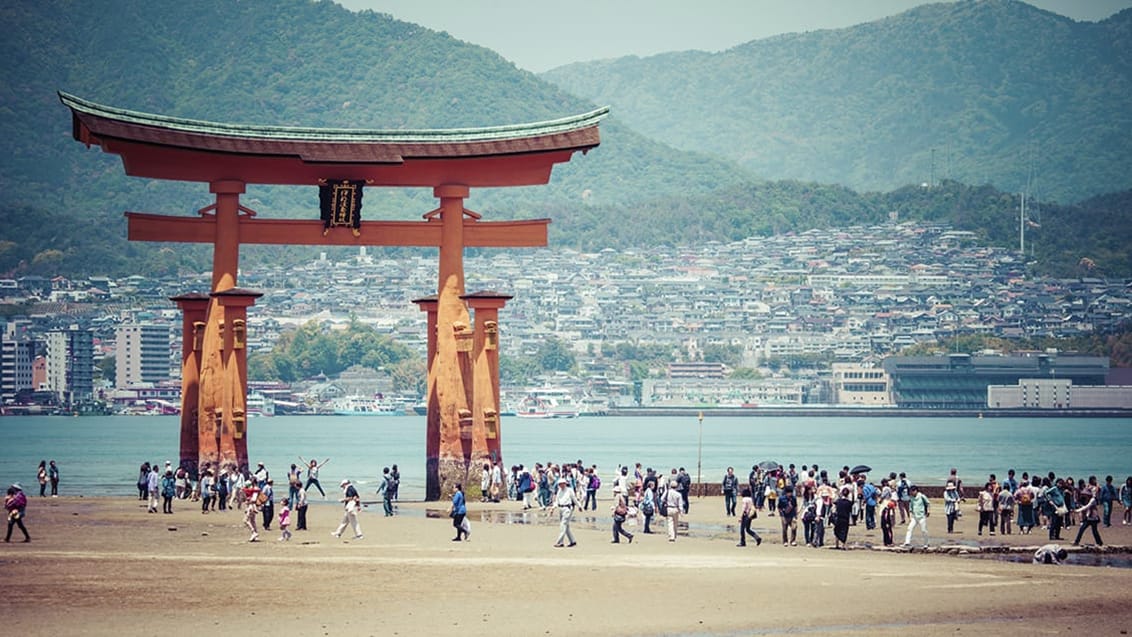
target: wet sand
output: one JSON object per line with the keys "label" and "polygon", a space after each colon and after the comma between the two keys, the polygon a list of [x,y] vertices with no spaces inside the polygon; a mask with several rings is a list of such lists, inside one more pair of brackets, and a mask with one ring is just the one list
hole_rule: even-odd
{"label": "wet sand", "polygon": [[[637,534],[633,543],[610,544],[609,500],[576,522],[577,547],[556,549],[557,520],[539,512],[523,512],[519,503],[470,504],[471,541],[452,543],[453,530],[441,504],[401,503],[399,516],[383,518],[379,504],[371,504],[360,517],[365,539],[354,541],[329,536],[342,517],[335,503],[312,504],[308,531],[297,531],[290,543],[279,542],[275,526],[250,544],[239,512],[201,514],[197,503],[177,501],[174,515],[146,514],[143,504],[130,498],[31,498],[27,522],[34,541],[0,545],[5,633],[22,635],[247,634],[330,635],[732,635],[800,633],[820,635],[1065,634],[1125,634],[1132,629],[1132,569],[1069,565],[1056,567],[917,551],[783,547],[776,518],[760,516],[755,527],[766,539],[760,547],[736,548],[735,518],[725,518],[721,498],[693,499],[689,527],[676,543],[666,542],[661,519],[655,535]],[[956,534],[948,537],[939,512],[928,520],[933,545],[1035,547],[1047,541],[1039,528],[1032,536],[975,536],[977,517],[970,502]],[[1109,548],[1132,545],[1132,526],[1121,526],[1117,515],[1114,526],[1100,531]],[[880,533],[851,528],[851,544],[880,543]],[[1077,530],[1063,531],[1067,548]]]}

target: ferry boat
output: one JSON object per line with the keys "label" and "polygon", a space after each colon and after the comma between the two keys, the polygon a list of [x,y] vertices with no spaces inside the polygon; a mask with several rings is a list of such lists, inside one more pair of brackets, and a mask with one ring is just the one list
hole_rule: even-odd
{"label": "ferry boat", "polygon": [[354,416],[398,416],[406,413],[404,406],[394,401],[384,399],[380,393],[371,398],[360,396],[348,396],[336,399],[331,403],[333,415]]}
{"label": "ferry boat", "polygon": [[260,392],[253,392],[248,394],[246,408],[247,417],[270,417],[275,415],[275,405],[273,399]]}
{"label": "ferry boat", "polygon": [[535,419],[570,418],[578,418],[579,410],[570,392],[563,389],[545,387],[530,390],[518,405],[515,411],[516,417]]}

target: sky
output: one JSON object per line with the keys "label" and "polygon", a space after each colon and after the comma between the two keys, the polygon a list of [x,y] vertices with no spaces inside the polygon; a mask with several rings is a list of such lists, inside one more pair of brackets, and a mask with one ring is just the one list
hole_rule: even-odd
{"label": "sky", "polygon": [[[351,10],[370,9],[438,31],[444,31],[461,40],[492,49],[524,70],[539,72],[574,62],[693,49],[716,52],[742,43],[782,33],[846,27],[899,13],[927,2],[915,0],[335,0]],[[1027,0],[1033,5],[1077,20],[1098,21],[1132,5],[1132,0]]]}

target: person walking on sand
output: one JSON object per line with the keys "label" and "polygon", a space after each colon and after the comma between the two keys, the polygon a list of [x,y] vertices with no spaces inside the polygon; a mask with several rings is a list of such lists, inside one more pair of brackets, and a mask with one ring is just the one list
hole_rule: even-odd
{"label": "person walking on sand", "polygon": [[452,524],[456,531],[456,535],[451,541],[458,542],[463,540],[465,536],[463,525],[467,512],[465,499],[461,483],[456,483],[452,497],[451,510]]}
{"label": "person walking on sand", "polygon": [[37,479],[40,486],[40,497],[46,497],[46,490],[48,482],[48,477],[47,464],[46,460],[41,460],[38,467],[37,474]]}
{"label": "person walking on sand", "polygon": [[923,548],[927,548],[929,544],[929,538],[927,528],[927,519],[930,515],[930,503],[927,497],[919,491],[918,487],[913,484],[909,488],[910,496],[909,507],[911,516],[907,529],[903,547],[910,547],[914,529],[917,525],[920,528],[923,542]]}
{"label": "person walking on sand", "polygon": [[909,516],[910,490],[910,484],[904,472],[900,472],[896,488],[897,495],[898,509],[900,516],[900,525],[906,524]]}
{"label": "person walking on sand", "polygon": [[985,526],[989,526],[989,535],[995,536],[995,529],[993,515],[996,504],[996,499],[994,493],[994,486],[992,482],[986,482],[984,490],[979,493],[976,506],[979,514],[979,518],[977,534],[981,537]]}
{"label": "person walking on sand", "polygon": [[306,516],[308,508],[307,492],[305,488],[300,488],[295,510],[297,517],[297,521],[296,530],[307,530],[307,523]]}
{"label": "person walking on sand", "polygon": [[1089,481],[1092,488],[1086,488],[1082,495],[1086,503],[1074,511],[1081,514],[1081,521],[1076,538],[1072,544],[1078,547],[1086,528],[1091,528],[1096,547],[1102,546],[1103,542],[1097,528],[1101,518],[1099,509],[1100,505],[1097,495],[1096,482],[1096,476],[1090,476]]}
{"label": "person walking on sand", "polygon": [[999,493],[997,505],[998,509],[999,535],[1011,535],[1013,530],[1012,523],[1014,516],[1015,502],[1012,489],[1007,488],[1004,483]]}
{"label": "person walking on sand", "polygon": [[244,490],[245,500],[244,524],[251,532],[248,542],[256,542],[258,539],[257,519],[260,511],[259,506],[260,492],[257,484],[253,481],[249,481]]}
{"label": "person walking on sand", "polygon": [[347,479],[343,479],[340,484],[340,487],[343,491],[343,497],[338,500],[344,504],[344,513],[343,518],[336,530],[330,533],[335,537],[340,537],[342,533],[348,525],[352,525],[355,534],[353,539],[363,539],[363,536],[358,518],[360,503],[360,499],[357,491],[353,484]]}
{"label": "person walking on sand", "polygon": [[557,509],[559,513],[560,530],[554,547],[559,548],[564,547],[564,539],[569,541],[568,547],[576,546],[576,541],[571,531],[570,524],[574,510],[578,503],[574,489],[569,488],[569,481],[564,477],[560,477],[557,482],[557,492],[552,503],[553,507]]}
{"label": "person walking on sand", "polygon": [[390,468],[386,467],[383,470],[383,480],[379,487],[378,492],[383,497],[383,512],[386,517],[393,516],[392,492]]}
{"label": "person walking on sand", "polygon": [[291,511],[289,507],[289,498],[279,499],[280,510],[278,516],[278,521],[281,534],[279,541],[289,541],[293,535],[290,530],[291,518]]}
{"label": "person walking on sand", "polygon": [[955,484],[956,483],[948,481],[946,484],[943,496],[944,504],[944,511],[947,523],[947,533],[950,534],[954,532],[954,524],[957,518],[960,497]]}
{"label": "person walking on sand", "polygon": [[754,505],[750,487],[744,487],[741,492],[741,511],[739,535],[739,542],[737,546],[742,547],[746,547],[746,539],[749,534],[755,540],[756,546],[761,545],[762,539],[751,527],[751,523],[757,514]]}
{"label": "person walking on sand", "polygon": [[738,476],[735,475],[733,467],[728,467],[725,475],[722,480],[721,489],[724,496],[725,508],[725,516],[736,516],[736,499],[739,481]]}
{"label": "person walking on sand", "polygon": [[304,488],[309,490],[310,486],[314,485],[319,491],[324,499],[326,495],[321,486],[319,480],[319,472],[324,465],[329,462],[330,458],[326,458],[322,463],[318,463],[316,459],[312,459],[308,462],[299,455],[299,461],[307,465],[307,480]]}
{"label": "person walking on sand", "polygon": [[163,509],[163,514],[173,514],[172,503],[176,492],[175,479],[171,471],[167,471],[161,482],[161,489]]}
{"label": "person walking on sand", "polygon": [[653,489],[656,481],[646,479],[643,484],[644,490],[638,509],[643,519],[642,533],[647,534],[653,534],[651,527],[651,521],[655,511],[656,494]]}
{"label": "person walking on sand", "polygon": [[11,540],[12,531],[14,526],[18,526],[25,538],[24,542],[30,542],[30,536],[24,523],[26,512],[27,499],[22,489],[18,485],[14,484],[7,489],[4,503],[4,507],[7,514],[7,533],[4,541],[7,543]]}
{"label": "person walking on sand", "polygon": [[490,464],[485,462],[482,466],[481,471],[481,502],[486,502],[490,499],[491,476],[491,468]]}
{"label": "person walking on sand", "polygon": [[159,490],[160,476],[158,472],[158,466],[156,462],[151,465],[151,470],[147,478],[147,491],[149,498],[149,503],[147,511],[150,513],[157,513],[157,509]]}
{"label": "person walking on sand", "polygon": [[894,542],[893,536],[894,522],[897,506],[893,493],[889,498],[882,500],[881,504],[880,523],[880,527],[882,531],[882,541],[884,546],[892,546]]}
{"label": "person walking on sand", "polygon": [[783,488],[783,494],[779,499],[777,507],[782,529],[782,542],[784,546],[796,546],[797,524],[797,516],[798,508],[796,496],[794,494],[794,487],[787,483]]}
{"label": "person walking on sand", "polygon": [[1120,500],[1124,510],[1122,520],[1122,525],[1127,525],[1132,524],[1132,476],[1129,476],[1121,487],[1119,493]]}
{"label": "person walking on sand", "polygon": [[263,521],[262,525],[265,531],[270,530],[270,525],[274,518],[274,484],[273,479],[269,478],[260,487],[265,497],[264,501],[260,503],[263,515]]}
{"label": "person walking on sand", "polygon": [[213,477],[210,470],[205,470],[199,482],[199,486],[201,498],[201,513],[206,515],[209,511],[211,502],[213,497],[214,483]]}
{"label": "person walking on sand", "polygon": [[612,543],[619,543],[621,535],[625,537],[631,545],[634,535],[623,529],[623,525],[627,518],[628,514],[628,504],[626,495],[622,486],[619,484],[613,488],[614,500],[611,508],[613,523],[612,531],[613,535]]}
{"label": "person walking on sand", "polygon": [[834,502],[833,520],[835,543],[835,549],[843,550],[847,548],[847,541],[854,503],[852,498],[853,490],[849,485],[845,485],[840,489],[838,499]]}
{"label": "person walking on sand", "polygon": [[1067,509],[1061,487],[1064,481],[1057,479],[1055,483],[1047,477],[1042,479],[1043,489],[1042,494],[1044,501],[1042,510],[1049,520],[1048,540],[1062,540],[1061,535],[1062,521]]}
{"label": "person walking on sand", "polygon": [[675,542],[677,537],[678,523],[683,504],[682,494],[679,490],[679,485],[678,480],[674,479],[669,482],[669,486],[664,495],[666,510],[668,541]]}
{"label": "person walking on sand", "polygon": [[291,464],[287,474],[288,480],[288,506],[293,509],[297,505],[298,492],[303,486],[301,471],[296,464]]}
{"label": "person walking on sand", "polygon": [[58,487],[60,479],[60,473],[56,462],[53,458],[49,463],[48,472],[48,477],[50,485],[51,497],[58,497]]}
{"label": "person walking on sand", "polygon": [[1113,476],[1109,475],[1105,479],[1105,484],[1100,487],[1098,494],[1098,499],[1102,508],[1102,521],[1105,528],[1111,527],[1111,516],[1114,502],[1117,500],[1118,494],[1117,490],[1113,483]]}

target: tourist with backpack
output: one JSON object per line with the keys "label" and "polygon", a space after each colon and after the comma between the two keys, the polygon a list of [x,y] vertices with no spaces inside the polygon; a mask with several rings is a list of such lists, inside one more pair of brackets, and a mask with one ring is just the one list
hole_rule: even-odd
{"label": "tourist with backpack", "polygon": [[796,546],[797,522],[798,505],[793,486],[786,484],[783,488],[782,496],[778,500],[778,512],[782,529],[782,540],[784,546]]}
{"label": "tourist with backpack", "polygon": [[601,481],[595,469],[591,468],[585,470],[585,474],[584,479],[586,480],[585,497],[582,508],[583,510],[587,510],[591,509],[596,511],[597,507],[596,500],[596,494],[601,485]]}
{"label": "tourist with backpack", "polygon": [[[898,508],[900,516],[900,525],[907,524],[907,519],[909,515],[910,493],[910,484],[904,472],[899,473],[899,480],[896,487]],[[958,507],[956,507],[956,515],[958,518]]]}
{"label": "tourist with backpack", "polygon": [[653,485],[656,483],[655,479],[651,480],[646,479],[643,483],[644,485],[644,492],[639,507],[639,511],[643,518],[642,534],[652,534],[650,526],[652,518],[656,510],[656,494],[653,489]]}
{"label": "tourist with backpack", "polygon": [[8,523],[7,528],[7,533],[4,541],[10,543],[13,527],[17,525],[25,537],[24,542],[30,542],[30,536],[24,523],[24,519],[26,515],[27,498],[23,491],[18,484],[13,484],[7,490],[4,502],[4,507],[7,514]]}

